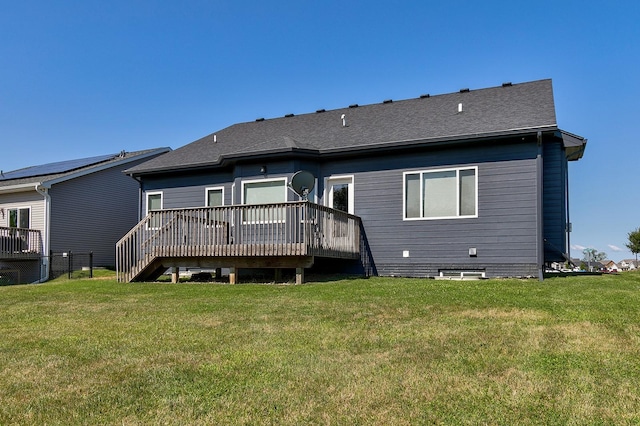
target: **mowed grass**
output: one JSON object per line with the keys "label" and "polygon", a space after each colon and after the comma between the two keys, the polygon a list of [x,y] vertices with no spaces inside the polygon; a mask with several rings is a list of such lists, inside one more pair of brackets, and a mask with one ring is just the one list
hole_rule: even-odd
{"label": "mowed grass", "polygon": [[640,416],[640,274],[630,273],[612,276],[549,279],[541,283],[535,280],[439,281],[423,279],[371,278],[296,285],[118,283],[105,277],[0,288],[0,424],[116,424],[120,425],[301,424],[506,424],[639,424]]}

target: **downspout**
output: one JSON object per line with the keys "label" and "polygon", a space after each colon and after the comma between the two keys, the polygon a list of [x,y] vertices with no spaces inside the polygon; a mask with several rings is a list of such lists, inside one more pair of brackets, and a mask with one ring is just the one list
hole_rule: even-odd
{"label": "downspout", "polygon": [[542,131],[537,131],[537,146],[536,169],[536,174],[537,178],[536,187],[537,195],[536,199],[537,203],[537,210],[536,214],[537,218],[537,237],[536,241],[537,251],[537,259],[538,275],[539,281],[544,281],[544,246],[543,213],[544,215],[543,204],[543,154]]}
{"label": "downspout", "polygon": [[138,215],[137,222],[139,223],[142,219],[142,208],[143,204],[142,199],[143,192],[141,179],[138,178],[132,175],[130,175],[133,179],[137,181],[139,185],[138,192],[139,192],[138,197],[139,206],[138,207]]}
{"label": "downspout", "polygon": [[43,238],[43,261],[41,267],[40,279],[38,282],[42,283],[48,281],[49,277],[49,270],[50,260],[49,256],[50,242],[50,210],[51,198],[48,193],[48,189],[44,187],[43,188],[40,183],[35,185],[35,191],[42,195],[45,202]]}

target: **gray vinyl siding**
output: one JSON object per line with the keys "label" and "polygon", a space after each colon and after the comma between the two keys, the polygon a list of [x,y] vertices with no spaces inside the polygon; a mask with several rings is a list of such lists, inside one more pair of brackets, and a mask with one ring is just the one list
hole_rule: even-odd
{"label": "gray vinyl siding", "polygon": [[[205,206],[205,189],[212,187],[224,187],[224,205],[241,204],[242,180],[289,178],[296,171],[306,166],[315,167],[311,164],[302,164],[296,161],[267,162],[267,174],[260,173],[260,169],[266,163],[245,164],[236,166],[232,172],[218,173],[203,173],[187,175],[173,175],[156,178],[146,178],[143,185],[144,193],[142,204],[142,216],[146,211],[146,194],[153,192],[163,192],[163,209],[198,207]],[[289,202],[298,199],[294,192],[290,190],[287,194]]]}
{"label": "gray vinyl siding", "polygon": [[231,175],[227,173],[223,174],[205,174],[182,176],[173,176],[164,178],[146,179],[143,186],[144,192],[141,215],[145,214],[147,210],[146,204],[147,200],[146,194],[152,192],[162,192],[163,200],[163,208],[168,209],[194,207],[201,207],[205,206],[205,189],[211,187],[224,187],[224,205],[228,205],[232,204],[231,199],[232,193]]}
{"label": "gray vinyl siding", "polygon": [[552,262],[565,260],[562,253],[567,253],[566,235],[567,220],[566,201],[567,197],[566,190],[567,168],[568,164],[560,142],[545,144],[544,151],[544,213],[545,261]]}
{"label": "gray vinyl siding", "polygon": [[87,253],[92,251],[94,255],[94,266],[115,266],[115,244],[123,236],[138,222],[139,184],[132,178],[122,173],[125,168],[130,167],[130,163],[124,165],[97,172],[53,185],[50,190],[51,204],[50,249],[55,252],[64,252],[69,251]]}
{"label": "gray vinyl siding", "polygon": [[[489,161],[465,162],[458,164],[448,161],[446,166],[478,166],[478,218],[470,218],[403,221],[403,171],[438,169],[442,162],[430,157],[447,156],[451,153],[439,153],[402,159],[398,158],[397,162],[420,163],[427,165],[422,167],[400,168],[394,170],[359,173],[354,176],[355,196],[355,214],[361,216],[378,275],[423,276],[437,275],[440,269],[484,270],[489,275],[514,275],[511,265],[519,265],[517,275],[530,275],[535,273],[536,253],[536,211],[535,160],[531,158],[507,161]],[[478,257],[469,257],[469,251],[472,247],[477,249]],[[403,251],[409,251],[409,257],[403,257]]]}

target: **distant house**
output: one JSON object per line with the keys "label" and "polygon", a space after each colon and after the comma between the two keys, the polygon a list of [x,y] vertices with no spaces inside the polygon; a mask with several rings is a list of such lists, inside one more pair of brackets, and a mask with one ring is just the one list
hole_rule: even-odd
{"label": "distant house", "polygon": [[115,244],[139,219],[139,183],[123,173],[123,170],[167,152],[167,147],[134,152],[125,152],[40,165],[3,173],[0,177],[0,281],[29,283],[44,280],[48,275],[48,258],[50,251],[92,253],[95,266],[115,266]]}
{"label": "distant house", "polygon": [[[558,128],[550,79],[435,96],[423,95],[418,98],[331,110],[235,124],[126,171],[142,183],[142,221],[118,245],[118,274],[121,281],[148,279],[170,266],[228,267],[233,282],[238,268],[295,268],[300,282],[305,269],[351,271],[388,276],[437,277],[542,276],[546,264],[568,260],[568,162],[581,159],[587,140]],[[298,193],[291,190],[292,179],[301,170],[312,181],[293,185]]]}
{"label": "distant house", "polygon": [[611,272],[619,272],[620,268],[616,262],[611,260],[604,260],[606,261],[602,262],[606,271]]}
{"label": "distant house", "polygon": [[639,268],[640,268],[640,263],[637,261],[633,259],[623,259],[625,260],[621,260],[618,264],[621,269],[621,270],[626,271],[635,270]]}

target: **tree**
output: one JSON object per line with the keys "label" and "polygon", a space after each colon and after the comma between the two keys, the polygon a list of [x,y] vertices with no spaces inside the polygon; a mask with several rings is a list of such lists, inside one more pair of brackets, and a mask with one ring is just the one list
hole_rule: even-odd
{"label": "tree", "polygon": [[638,253],[640,253],[640,227],[635,230],[628,233],[628,243],[625,243],[625,245],[636,257],[636,263],[638,260]]}
{"label": "tree", "polygon": [[592,262],[601,262],[607,258],[607,254],[604,252],[599,252],[592,248],[585,248],[583,251],[584,256],[582,260],[588,265],[589,272],[592,270],[591,265]]}

